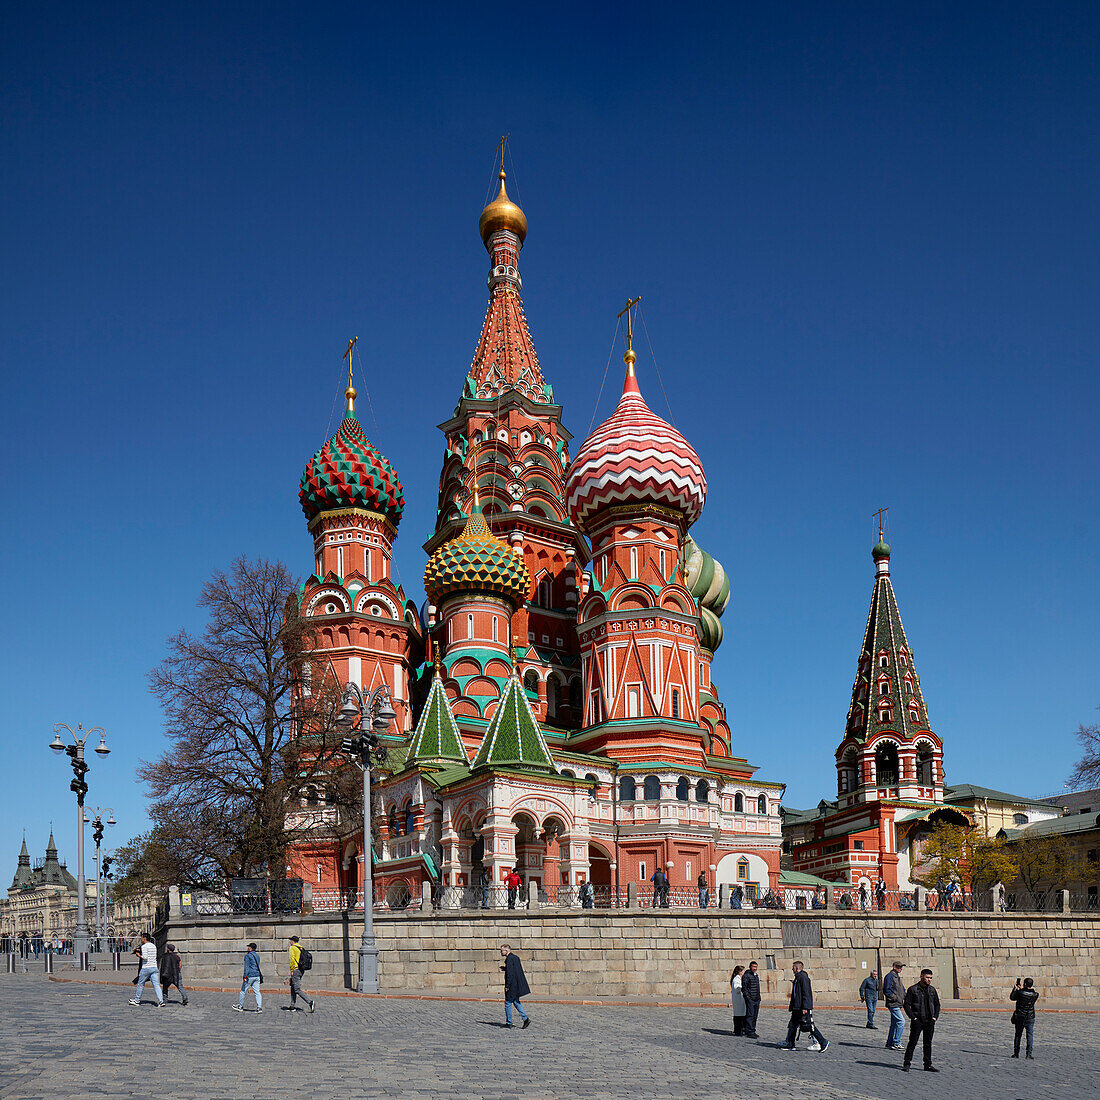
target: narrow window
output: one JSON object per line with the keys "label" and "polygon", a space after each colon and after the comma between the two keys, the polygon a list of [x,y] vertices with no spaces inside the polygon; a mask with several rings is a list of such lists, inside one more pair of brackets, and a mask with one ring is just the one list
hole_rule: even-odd
{"label": "narrow window", "polygon": [[680,716],[680,695],[679,690],[674,688],[671,692],[671,715],[673,719],[678,719]]}
{"label": "narrow window", "polygon": [[644,860],[639,862],[639,881],[643,882],[647,881],[647,865]]}
{"label": "narrow window", "polygon": [[467,638],[472,639],[474,636],[474,619],[473,614],[468,614],[467,619]]}
{"label": "narrow window", "polygon": [[493,641],[499,641],[499,623],[497,617],[493,615],[492,622],[492,635]]}
{"label": "narrow window", "polygon": [[767,799],[765,795],[760,795],[758,799],[758,813],[765,816],[768,812]]}
{"label": "narrow window", "polygon": [[636,687],[632,687],[628,689],[628,717],[635,718],[640,717],[640,688]]}
{"label": "narrow window", "polygon": [[745,858],[741,858],[737,864],[737,876],[739,881],[747,881],[749,873],[749,861]]}
{"label": "narrow window", "polygon": [[738,813],[744,812],[744,795],[740,792],[736,792],[734,799],[734,811]]}
{"label": "narrow window", "polygon": [[666,567],[666,551],[663,549],[659,549],[659,564],[662,577],[667,578]]}
{"label": "narrow window", "polygon": [[340,577],[344,577],[344,548],[340,546],[337,550],[337,573]]}
{"label": "narrow window", "polygon": [[630,572],[632,578],[638,578],[638,552],[637,547],[630,547]]}

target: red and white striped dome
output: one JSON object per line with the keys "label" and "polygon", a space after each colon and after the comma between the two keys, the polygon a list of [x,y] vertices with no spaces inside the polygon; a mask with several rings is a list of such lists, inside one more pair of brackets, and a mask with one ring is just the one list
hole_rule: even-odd
{"label": "red and white striped dome", "polygon": [[591,517],[607,507],[637,503],[658,503],[683,512],[688,527],[700,517],[706,497],[706,477],[697,453],[678,431],[648,408],[640,393],[630,361],[621,398],[613,414],[584,441],[571,464],[566,483],[567,506],[574,522],[583,529]]}

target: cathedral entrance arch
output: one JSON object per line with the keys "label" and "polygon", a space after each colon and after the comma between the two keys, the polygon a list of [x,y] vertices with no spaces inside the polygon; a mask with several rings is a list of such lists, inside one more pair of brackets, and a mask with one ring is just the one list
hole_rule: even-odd
{"label": "cathedral entrance arch", "polygon": [[545,844],[539,837],[537,823],[531,815],[521,811],[512,817],[511,823],[516,830],[515,843],[515,866],[524,882],[534,881],[537,885],[541,885],[543,870],[543,859]]}
{"label": "cathedral entrance arch", "polygon": [[614,861],[610,852],[599,844],[590,841],[588,847],[589,871],[589,881],[595,886],[601,886],[610,887],[613,883],[613,870],[612,865]]}

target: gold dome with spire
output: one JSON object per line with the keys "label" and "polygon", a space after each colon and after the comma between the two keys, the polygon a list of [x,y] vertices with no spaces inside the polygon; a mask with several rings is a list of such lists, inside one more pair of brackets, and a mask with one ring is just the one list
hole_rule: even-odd
{"label": "gold dome with spire", "polygon": [[491,236],[498,231],[507,230],[516,235],[522,246],[527,232],[527,221],[522,209],[509,198],[505,186],[506,174],[502,167],[499,173],[500,189],[498,196],[484,208],[479,220],[479,229],[484,243],[488,249]]}

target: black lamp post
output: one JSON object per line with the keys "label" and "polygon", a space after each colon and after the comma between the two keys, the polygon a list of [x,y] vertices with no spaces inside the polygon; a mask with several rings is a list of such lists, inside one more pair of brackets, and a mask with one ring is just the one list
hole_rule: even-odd
{"label": "black lamp post", "polygon": [[363,859],[364,927],[359,951],[360,961],[358,992],[379,994],[378,955],[373,926],[373,907],[370,776],[372,762],[380,764],[386,760],[387,748],[379,742],[379,734],[385,733],[396,716],[391,704],[390,688],[381,686],[364,696],[357,684],[349,683],[345,689],[341,709],[336,722],[337,729],[350,731],[359,723],[359,735],[342,739],[340,749],[361,767],[363,775],[363,810],[364,852]]}
{"label": "black lamp post", "polygon": [[[103,900],[103,874],[110,860],[101,856],[101,847],[105,826],[113,826],[117,823],[110,808],[102,810],[98,807],[85,814],[85,822],[93,823],[93,838],[95,842],[95,853],[97,878],[96,887],[95,935],[98,940],[104,936],[103,926],[106,918],[105,902]],[[108,815],[105,820],[103,814]]]}
{"label": "black lamp post", "polygon": [[[82,966],[88,949],[88,930],[86,918],[86,889],[84,865],[84,825],[85,821],[84,802],[88,789],[85,777],[89,767],[84,758],[84,746],[89,736],[99,733],[101,743],[94,749],[101,757],[109,754],[103,729],[96,727],[85,731],[79,723],[75,731],[65,723],[58,723],[55,727],[55,737],[49,747],[56,753],[66,752],[70,759],[74,776],[69,788],[76,794],[78,803],[77,822],[78,895],[77,920],[74,937],[74,949]],[[73,740],[73,745],[66,746],[61,739],[60,732],[64,728]]]}

